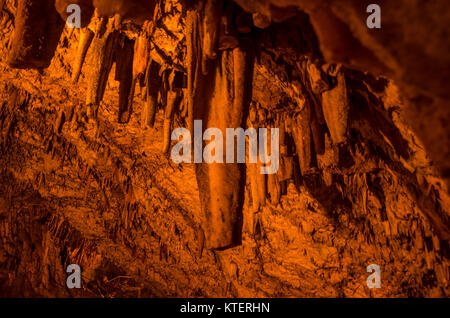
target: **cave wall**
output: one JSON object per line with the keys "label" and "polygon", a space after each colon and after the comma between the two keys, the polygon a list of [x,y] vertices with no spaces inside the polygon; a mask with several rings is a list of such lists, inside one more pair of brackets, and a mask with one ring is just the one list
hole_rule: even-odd
{"label": "cave wall", "polygon": [[[448,154],[449,134],[446,128],[450,117],[448,100],[449,96],[448,84],[449,80],[447,69],[450,65],[449,57],[442,53],[450,49],[450,43],[445,22],[450,18],[450,12],[447,2],[443,0],[424,2],[418,0],[412,1],[377,1],[376,4],[380,6],[382,18],[381,28],[370,29],[365,25],[368,14],[365,9],[373,2],[368,0],[334,1],[282,0],[256,0],[252,1],[236,0],[239,4],[251,12],[263,15],[267,19],[278,22],[288,17],[297,9],[305,11],[309,16],[319,40],[321,52],[327,62],[340,63],[348,67],[392,78],[400,88],[408,106],[405,112],[405,118],[426,147],[428,153],[439,170],[448,186]],[[419,122],[416,118],[423,118]]]}
{"label": "cave wall", "polygon": [[[333,138],[342,118],[331,112],[318,123],[323,149],[311,149],[307,169],[268,185],[266,202],[255,209],[249,166],[244,188],[242,244],[222,251],[207,249],[205,231],[211,231],[202,209],[194,164],[175,165],[163,151],[165,113],[159,110],[153,128],[145,124],[146,90],[137,84],[130,121],[125,124],[118,123],[120,85],[115,76],[115,64],[107,82],[103,102],[98,105],[98,117],[92,121],[86,101],[91,73],[96,67],[95,46],[89,48],[79,81],[75,86],[71,81],[81,32],[65,29],[50,67],[45,70],[16,70],[1,61],[1,141],[0,230],[2,241],[0,249],[0,295],[5,296],[85,296],[282,297],[357,297],[448,296],[449,265],[448,196],[444,175],[432,164],[419,132],[411,124],[408,113],[413,106],[401,78],[392,73],[360,71],[352,64],[329,58],[309,9],[286,16],[264,29],[252,29],[250,36],[253,48],[250,114],[256,111],[257,117],[248,117],[252,125],[275,126],[289,121],[285,160],[300,161],[296,169],[302,169],[305,162],[294,141],[306,100],[315,111],[324,107],[323,92],[339,85],[336,68],[348,94],[346,141],[337,145]],[[177,0],[166,0],[160,8],[152,35],[151,58],[167,68],[187,72],[185,28],[186,10]],[[13,27],[14,1],[6,1],[2,13],[3,30],[0,51],[4,57]],[[81,265],[83,270],[83,287],[80,291],[65,288],[66,266],[73,263]],[[379,264],[382,271],[382,289],[369,290],[366,285],[368,264]],[[145,27],[129,23],[120,30],[128,39],[135,40]],[[173,119],[174,127],[185,125],[185,119],[177,113]],[[434,98],[441,98],[437,91],[429,90]]]}

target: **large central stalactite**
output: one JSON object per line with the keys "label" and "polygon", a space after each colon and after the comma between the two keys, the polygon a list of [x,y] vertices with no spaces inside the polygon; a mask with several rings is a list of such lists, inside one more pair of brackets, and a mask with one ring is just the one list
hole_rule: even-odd
{"label": "large central stalactite", "polygon": [[[427,48],[412,48],[407,42],[392,43],[377,31],[371,33],[360,25],[365,18],[365,2],[350,1],[346,4],[288,0],[227,1],[223,0],[188,1],[0,0],[2,31],[0,35],[0,52],[9,52],[1,65],[0,144],[1,148],[0,231],[3,245],[0,249],[0,294],[20,296],[27,287],[29,296],[53,295],[68,296],[63,283],[65,264],[80,263],[86,272],[87,287],[74,296],[280,296],[449,296],[450,212],[445,155],[448,151],[446,96],[445,74],[428,60],[422,64],[432,67],[419,78],[421,66],[411,64],[416,56],[434,57],[433,45],[441,39],[438,31]],[[227,128],[267,128],[269,151],[273,128],[279,128],[279,171],[274,174],[262,174],[265,163],[232,162],[215,163],[202,162],[203,150],[216,154],[218,149],[210,149],[213,139],[194,134],[199,124],[201,135],[216,127],[225,134]],[[172,131],[183,126],[191,132],[192,165],[171,162]],[[382,265],[387,288],[373,292],[365,286],[365,266],[372,262]],[[78,4],[82,10],[81,29],[64,28],[68,4]],[[27,263],[47,268],[41,277],[36,269],[27,274]],[[386,14],[386,27],[399,16],[391,12]],[[423,124],[410,114],[426,114]],[[442,56],[435,64],[444,68],[446,61]],[[22,242],[10,243],[23,231]],[[408,21],[398,18],[398,25],[403,29]]]}
{"label": "large central stalactite", "polygon": [[[217,128],[225,132],[227,128],[243,126],[251,98],[252,57],[251,44],[242,39],[232,47],[221,46],[221,36],[218,31],[229,27],[229,34],[236,32],[233,25],[225,26],[223,20],[232,21],[227,12],[233,11],[233,4],[226,4],[222,1],[214,1],[210,0],[205,3],[203,8],[199,5],[187,11],[187,31],[186,35],[188,50],[188,82],[188,123],[191,128],[191,134],[194,135],[193,121],[202,120],[202,133],[209,128]],[[244,164],[212,163],[201,163],[196,168],[196,172],[202,205],[207,221],[205,225],[206,243],[209,248],[224,248],[240,244],[241,238],[243,196],[245,184]],[[203,142],[194,140],[194,143]],[[224,162],[224,158],[219,158]]]}

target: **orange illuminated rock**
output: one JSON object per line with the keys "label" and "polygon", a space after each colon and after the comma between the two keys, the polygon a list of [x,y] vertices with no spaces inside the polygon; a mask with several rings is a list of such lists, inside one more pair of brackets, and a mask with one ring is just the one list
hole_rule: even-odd
{"label": "orange illuminated rock", "polygon": [[76,58],[72,75],[72,82],[77,83],[79,79],[86,55],[89,48],[95,35],[93,31],[86,27],[80,30],[80,38],[76,55]]}
{"label": "orange illuminated rock", "polygon": [[[199,188],[202,207],[206,223],[204,228],[207,247],[211,249],[221,249],[240,244],[242,227],[242,210],[244,190],[244,173],[245,165],[236,163],[230,164],[216,162],[196,164],[197,181]],[[249,63],[249,53],[240,47],[233,50],[221,51],[219,57],[211,67],[207,75],[200,80],[199,94],[195,98],[195,118],[203,119],[204,128],[215,127],[225,131],[229,127],[241,127],[244,119],[243,114],[244,110],[248,105]]]}
{"label": "orange illuminated rock", "polygon": [[161,76],[159,74],[161,67],[162,66],[152,59],[148,64],[145,81],[147,89],[146,103],[143,110],[142,115],[141,123],[142,127],[153,127],[158,104],[158,95],[162,82]]}
{"label": "orange illuminated rock", "polygon": [[133,75],[133,63],[135,42],[122,34],[118,39],[117,47],[115,56],[116,66],[116,72],[115,77],[119,82],[119,102],[118,123],[129,123],[132,112],[132,107],[134,94]]}
{"label": "orange illuminated rock", "polygon": [[322,93],[322,106],[325,119],[331,135],[332,140],[335,144],[339,144],[345,142],[347,138],[348,119],[349,109],[349,105],[347,89],[344,75],[341,70],[337,75],[336,80],[335,87]]}
{"label": "orange illuminated rock", "polygon": [[13,35],[12,35],[7,63],[14,68],[32,68],[43,69],[49,66],[54,54],[64,27],[64,22],[60,17],[55,9],[53,0],[19,0],[17,3],[17,8],[15,16],[15,26]]}
{"label": "orange illuminated rock", "polygon": [[89,80],[86,100],[86,104],[92,106],[92,114],[95,118],[97,109],[103,98],[107,82],[114,60],[115,49],[117,48],[117,40],[119,33],[111,31],[111,24],[109,23],[107,18],[99,18],[99,22],[92,45],[91,53],[93,57],[94,64],[88,75],[88,80]]}

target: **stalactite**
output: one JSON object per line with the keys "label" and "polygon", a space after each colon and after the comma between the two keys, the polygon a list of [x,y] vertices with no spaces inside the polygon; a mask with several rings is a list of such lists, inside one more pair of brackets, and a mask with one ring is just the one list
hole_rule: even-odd
{"label": "stalactite", "polygon": [[186,57],[188,81],[187,86],[187,99],[188,111],[186,123],[188,128],[193,136],[194,118],[194,103],[197,92],[197,84],[199,79],[201,64],[201,48],[200,41],[201,39],[199,21],[199,13],[195,7],[191,7],[187,10],[186,19],[186,44],[187,50]]}
{"label": "stalactite", "polygon": [[155,117],[157,109],[158,101],[158,94],[160,90],[162,84],[162,80],[159,74],[161,66],[155,61],[151,60],[148,64],[146,72],[146,76],[147,98],[146,103],[144,109],[142,113],[141,125],[144,127],[153,127],[155,121]]}
{"label": "stalactite", "polygon": [[[148,31],[150,22],[147,21],[144,25],[137,38],[135,42],[135,48],[133,64],[133,88],[138,82],[141,87],[145,87],[145,75],[147,67],[150,57],[150,41]],[[142,94],[142,96],[146,96],[146,94]]]}
{"label": "stalactite", "polygon": [[310,61],[306,61],[306,70],[309,76],[310,83],[313,93],[318,95],[325,91],[329,89],[329,85],[327,79],[326,79],[324,74],[320,68],[314,63]]}
{"label": "stalactite", "polygon": [[311,151],[312,142],[310,124],[311,113],[310,106],[307,102],[304,106],[303,110],[299,112],[293,120],[292,127],[293,136],[296,147],[297,155],[298,156],[301,173],[302,176],[307,175],[310,171],[313,161],[313,155]]}
{"label": "stalactite", "polygon": [[169,90],[168,94],[168,98],[167,105],[165,111],[163,129],[163,147],[162,149],[163,153],[167,153],[170,147],[170,143],[171,131],[173,124],[174,113],[176,112],[181,101],[181,97],[180,92]]}
{"label": "stalactite", "polygon": [[337,73],[336,82],[336,86],[330,90],[324,91],[322,94],[322,104],[324,116],[332,138],[333,143],[337,145],[343,143],[347,140],[347,135],[349,104],[345,76],[342,70]]}
{"label": "stalactite", "polygon": [[[281,197],[281,184],[279,178],[279,174],[280,170],[278,170],[277,173],[267,175],[267,191],[269,195],[270,201],[273,205],[277,205]],[[274,155],[271,153],[272,147],[271,142],[271,138],[268,136],[267,140],[268,156]],[[271,124],[267,134],[271,137],[271,131],[275,126],[279,129],[280,126],[278,125],[279,121],[275,120],[275,125]],[[284,142],[283,138],[285,138],[283,130],[280,136],[280,146]],[[282,157],[281,148],[280,150],[279,156]]]}
{"label": "stalactite", "polygon": [[168,89],[167,105],[165,109],[163,129],[163,153],[168,153],[170,146],[171,130],[173,127],[174,116],[176,112],[180,113],[181,111],[180,106],[183,101],[183,90],[182,75],[179,71],[171,70],[168,78],[167,91]]}
{"label": "stalactite", "polygon": [[87,27],[80,30],[80,38],[76,55],[76,57],[73,69],[72,78],[72,83],[77,83],[79,79],[84,62],[89,48],[95,35],[93,31]]}
{"label": "stalactite", "polygon": [[111,32],[110,23],[108,28],[108,19],[103,17],[99,19],[92,45],[92,51],[94,62],[94,64],[88,77],[89,78],[86,103],[88,105],[89,115],[93,117],[97,116],[98,107],[103,98],[107,82],[114,60],[116,46],[119,33],[114,31]]}
{"label": "stalactite", "polygon": [[234,7],[232,3],[227,3],[225,7],[225,12],[220,19],[219,30],[218,49],[220,50],[235,49],[239,44],[239,39],[233,21]]}
{"label": "stalactite", "polygon": [[[256,213],[261,210],[264,206],[266,201],[266,175],[261,173],[261,169],[262,165],[258,158],[258,163],[247,163],[247,177],[249,181],[250,185],[251,194],[252,200],[252,212]],[[259,128],[258,119],[258,110],[256,104],[252,103],[249,111],[248,122],[248,127],[256,129],[257,132]]]}
{"label": "stalactite", "polygon": [[[232,164],[218,163],[203,163],[196,165],[197,182],[199,186],[202,209],[206,218],[205,230],[206,244],[210,249],[217,249],[226,248],[239,243],[241,239],[242,209],[243,199],[242,195],[244,186],[243,179],[243,167],[236,163]],[[199,91],[203,92],[202,96],[196,96],[195,103],[196,118],[201,118],[203,122],[203,128],[216,127],[225,131],[227,127],[240,127],[243,123],[243,113],[248,106],[249,88],[249,54],[247,49],[239,47],[232,50],[220,51],[220,55],[206,76],[199,82],[200,86]],[[224,113],[223,109],[230,110]],[[213,94],[214,90],[218,94]]]}
{"label": "stalactite", "polygon": [[134,94],[133,75],[134,44],[134,41],[129,39],[126,35],[121,34],[117,40],[115,62],[116,60],[116,71],[115,78],[120,82],[119,87],[119,104],[118,123],[125,123],[129,122],[132,112],[132,106]]}
{"label": "stalactite", "polygon": [[325,133],[323,128],[318,119],[314,108],[312,109],[313,113],[311,115],[312,119],[311,120],[310,126],[312,137],[313,142],[316,155],[323,155],[325,152]]}
{"label": "stalactite", "polygon": [[278,204],[281,197],[281,185],[276,174],[269,174],[267,177],[267,183],[268,193],[270,198],[270,202],[274,205]]}
{"label": "stalactite", "polygon": [[276,175],[277,176],[277,180],[280,184],[280,191],[281,195],[286,194],[289,180],[293,178],[293,158],[290,152],[289,141],[289,130],[287,122],[287,117],[290,115],[282,114],[278,114],[276,121],[276,127],[279,127],[279,132],[280,140],[279,138],[280,148],[280,154],[279,169]]}
{"label": "stalactite", "polygon": [[294,157],[292,156],[285,156],[281,157],[280,165],[280,169],[278,174],[279,176],[279,181],[282,182],[288,182],[288,180],[293,179],[294,169]]}
{"label": "stalactite", "polygon": [[[266,194],[264,189],[263,198],[260,194],[260,190],[263,185],[265,189],[265,180],[264,178],[262,185],[258,177],[260,174],[258,164],[247,164],[247,177],[249,181],[252,200],[252,212],[258,212],[265,204],[265,196]],[[265,177],[265,175],[262,176]]]}
{"label": "stalactite", "polygon": [[211,59],[215,59],[217,56],[217,47],[219,28],[221,10],[223,5],[222,0],[206,0],[204,7],[203,29],[202,34],[203,40],[202,51],[204,55],[203,60]]}
{"label": "stalactite", "polygon": [[172,70],[166,66],[164,66],[162,71],[161,72],[161,83],[159,93],[161,106],[164,110],[167,105],[168,99],[168,93],[170,88],[169,79],[170,73],[171,75]]}

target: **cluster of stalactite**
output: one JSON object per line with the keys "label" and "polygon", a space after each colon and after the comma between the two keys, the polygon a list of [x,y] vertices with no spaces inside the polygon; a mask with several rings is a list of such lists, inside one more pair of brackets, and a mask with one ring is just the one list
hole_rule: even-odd
{"label": "cluster of stalactite", "polygon": [[[236,22],[238,32],[243,33],[248,32],[252,27],[267,28],[272,22],[279,23],[296,15],[299,8],[309,14],[316,33],[321,43],[321,51],[327,61],[339,63],[364,71],[369,71],[376,75],[385,75],[395,79],[408,95],[412,105],[408,111],[408,117],[418,113],[430,118],[439,125],[439,129],[431,134],[432,126],[415,124],[414,118],[409,118],[409,123],[416,131],[447,182],[447,164],[446,155],[439,149],[440,139],[448,139],[445,129],[440,123],[440,117],[448,117],[445,105],[447,97],[446,74],[435,60],[448,64],[444,57],[436,55],[441,49],[435,44],[446,40],[429,41],[426,35],[419,39],[422,44],[415,46],[415,50],[409,50],[410,44],[405,43],[415,35],[404,37],[400,28],[385,32],[372,32],[365,24],[366,14],[363,3],[349,3],[343,9],[338,1],[312,3],[302,0],[283,1],[279,3],[274,0],[254,0],[248,1],[234,0],[253,15],[247,13],[234,15],[232,24]],[[8,54],[10,65],[22,68],[44,68],[48,66],[61,34],[64,23],[63,19],[69,17],[66,9],[69,4],[78,4],[82,10],[82,27],[88,25],[96,7],[102,16],[110,16],[117,13],[140,24],[152,17],[156,7],[165,1],[148,0],[144,1],[108,0],[19,0],[14,33]],[[407,32],[412,32],[408,20],[414,20],[415,9],[407,0],[397,7],[383,0],[388,13],[385,17],[386,26],[389,30],[398,20]],[[423,18],[434,22],[426,25],[427,31],[438,39],[444,32],[433,31],[444,27],[431,15],[441,9],[446,10],[445,0],[440,2],[427,4],[430,8]],[[424,112],[417,100],[427,100],[437,98],[432,104],[433,110],[428,113]],[[221,37],[225,46],[233,46],[237,37],[227,35]],[[200,6],[219,8],[220,2],[197,1]],[[214,30],[209,36],[206,32],[206,45],[210,47],[218,30]],[[206,9],[212,13],[212,20],[206,17],[205,24],[209,29],[214,18],[214,10]],[[425,99],[421,97],[421,86],[430,91]],[[421,68],[414,62],[421,59],[428,67]],[[427,81],[422,82],[423,70],[427,70]],[[403,42],[392,41],[397,35],[406,41]],[[407,63],[403,63],[402,58],[408,56]],[[206,56],[211,53],[207,47],[205,51]],[[8,1],[3,0],[0,5],[4,6]],[[188,8],[189,1],[182,6]],[[399,18],[408,15],[404,20]],[[424,49],[428,45],[433,48]],[[46,12],[45,18],[41,13]],[[229,21],[223,25],[230,25]]]}
{"label": "cluster of stalactite", "polygon": [[[129,39],[122,29],[121,17],[107,18],[95,13],[89,26],[81,30],[77,55],[72,75],[73,83],[78,81],[84,61],[88,52],[93,55],[94,65],[87,74],[88,84],[86,103],[89,117],[98,117],[98,107],[103,98],[110,71],[114,62],[116,63],[115,79],[119,81],[119,107],[118,122],[123,123],[130,121],[134,91],[137,84],[144,88],[146,101],[141,120],[143,127],[154,126],[156,113],[159,107],[164,110],[163,139],[163,152],[168,152],[170,145],[170,137],[176,116],[184,122],[193,135],[193,127],[194,119],[202,119],[204,129],[212,127],[223,129],[243,126],[249,107],[252,82],[253,63],[252,40],[247,36],[255,27],[252,21],[252,16],[241,9],[236,4],[223,1],[187,2],[186,7],[185,33],[186,39],[186,72],[163,65],[152,59],[150,52],[158,48],[150,42],[154,24],[150,21],[145,22],[136,40]],[[240,164],[199,164],[196,168],[196,172],[202,206],[207,222],[205,226],[206,243],[209,248],[226,248],[240,243],[243,197],[245,182],[245,174]],[[302,151],[308,147],[302,146]]]}
{"label": "cluster of stalactite", "polygon": [[[148,34],[148,27],[143,29],[136,40],[130,39],[121,29],[120,17],[112,18],[102,17],[95,15],[89,26],[80,30],[79,44],[71,80],[75,83],[78,81],[88,50],[93,57],[94,64],[87,75],[89,79],[86,102],[89,117],[97,118],[98,112],[98,107],[103,98],[106,86],[112,66],[115,62],[115,78],[119,83],[119,104],[118,123],[128,123],[132,113],[132,107],[135,88],[137,84],[146,87],[147,104],[142,117],[143,125],[153,126],[158,104],[158,96],[160,96],[163,107],[168,109],[177,107],[181,100],[180,95],[181,86],[179,73],[163,67],[155,61],[150,60],[150,40]],[[174,111],[165,111],[170,114]],[[167,115],[170,121],[171,115]]]}
{"label": "cluster of stalactite", "polygon": [[154,126],[155,118],[158,108],[162,108],[165,113],[163,151],[167,152],[169,148],[170,134],[175,112],[182,115],[188,113],[184,108],[182,88],[185,83],[185,75],[179,70],[175,69],[169,65],[162,65],[151,58],[150,51],[153,46],[150,39],[154,28],[153,23],[148,20],[140,30],[136,39],[131,39],[123,32],[124,28],[121,24],[121,17],[110,18],[99,16],[96,13],[88,27],[80,30],[79,44],[73,70],[72,77],[74,83],[78,81],[84,61],[88,52],[93,56],[94,67],[89,69],[87,76],[89,80],[86,103],[90,117],[97,118],[99,105],[102,100],[111,69],[115,61],[115,78],[119,83],[119,104],[118,123],[128,123],[132,113],[132,107],[135,88],[138,84],[143,91],[146,101],[141,120],[143,128]]}
{"label": "cluster of stalactite", "polygon": [[[303,51],[296,53],[311,55],[295,62],[295,67],[284,90],[294,101],[292,111],[265,114],[266,109],[252,101],[252,79],[256,53],[263,48],[255,39],[259,30],[269,27],[272,21],[281,22],[292,17],[296,10],[280,10],[271,19],[258,13],[250,14],[233,2],[218,0],[188,1],[184,4],[186,49],[184,61],[185,69],[170,62],[163,64],[152,58],[152,53],[162,55],[152,39],[156,26],[151,16],[138,27],[138,36],[132,37],[123,19],[131,8],[118,5],[123,16],[108,17],[102,1],[95,3],[79,1],[90,20],[84,19],[72,72],[72,82],[77,84],[88,53],[92,56],[93,64],[87,71],[88,86],[86,100],[88,115],[94,119],[98,117],[98,109],[103,98],[111,69],[115,62],[115,80],[119,81],[118,123],[128,123],[132,114],[135,89],[138,84],[143,90],[146,101],[141,120],[142,127],[154,126],[156,113],[160,107],[164,112],[163,137],[163,153],[170,150],[171,132],[177,122],[183,124],[193,133],[194,120],[202,120],[204,130],[214,127],[224,131],[229,127],[280,127],[281,156],[279,173],[266,176],[257,174],[261,164],[249,165],[247,171],[239,164],[196,164],[196,171],[203,211],[207,221],[205,227],[206,243],[209,248],[218,249],[230,247],[240,243],[245,175],[251,182],[253,208],[258,211],[268,198],[275,204],[286,191],[288,181],[293,180],[299,187],[304,177],[319,173],[317,155],[324,155],[326,146],[325,135],[330,136],[335,162],[340,162],[346,155],[350,103],[344,69],[340,65],[323,63],[312,39],[305,39]],[[49,0],[32,1],[20,0],[16,9],[14,34],[10,43],[9,65],[20,68],[45,68],[50,63],[64,25],[57,12],[63,13],[67,1],[57,1],[55,10],[54,2]],[[382,132],[397,147],[402,157],[409,157],[402,141],[384,119],[378,120]],[[162,2],[147,4],[146,8],[157,16]],[[434,220],[441,234],[446,235],[447,227]],[[48,8],[48,17],[43,21],[39,10],[43,7]]]}
{"label": "cluster of stalactite", "polygon": [[[248,14],[235,5],[220,1],[208,1],[189,5],[186,17],[186,26],[188,87],[187,92],[189,117],[188,126],[192,127],[194,119],[202,119],[206,127],[218,127],[222,129],[232,127],[279,128],[281,156],[279,173],[272,175],[264,175],[260,173],[261,163],[247,165],[246,177],[250,180],[253,208],[257,212],[265,205],[266,197],[273,204],[278,204],[281,196],[286,193],[289,180],[293,180],[299,187],[302,183],[302,177],[312,174],[318,174],[316,154],[325,154],[325,133],[329,132],[336,155],[338,158],[340,149],[346,142],[349,106],[345,76],[340,67],[304,59],[286,90],[294,98],[293,111],[267,114],[267,110],[251,100],[252,77],[255,53],[251,48],[257,44],[248,36],[256,27],[267,28],[271,23],[260,24],[261,16]],[[208,224],[205,229],[208,247],[215,248],[229,247],[239,242],[242,196],[244,189],[244,174],[239,164],[199,164],[196,168],[201,200]],[[224,109],[228,110],[226,114],[220,114]]]}
{"label": "cluster of stalactite", "polygon": [[277,174],[265,176],[260,174],[260,164],[252,166],[247,173],[251,179],[252,198],[254,211],[258,211],[265,202],[265,198],[269,197],[272,204],[278,204],[281,195],[286,194],[288,181],[292,179],[298,188],[302,184],[301,177],[318,174],[317,155],[325,154],[325,133],[330,132],[334,153],[338,159],[340,149],[347,141],[349,102],[345,80],[345,76],[338,66],[334,65],[323,64],[321,69],[315,64],[306,59],[302,63],[302,77],[293,81],[294,93],[296,103],[293,109],[276,113],[267,114],[267,110],[257,103],[251,103],[247,126],[256,128],[269,126],[279,128],[280,152],[280,167]]}

